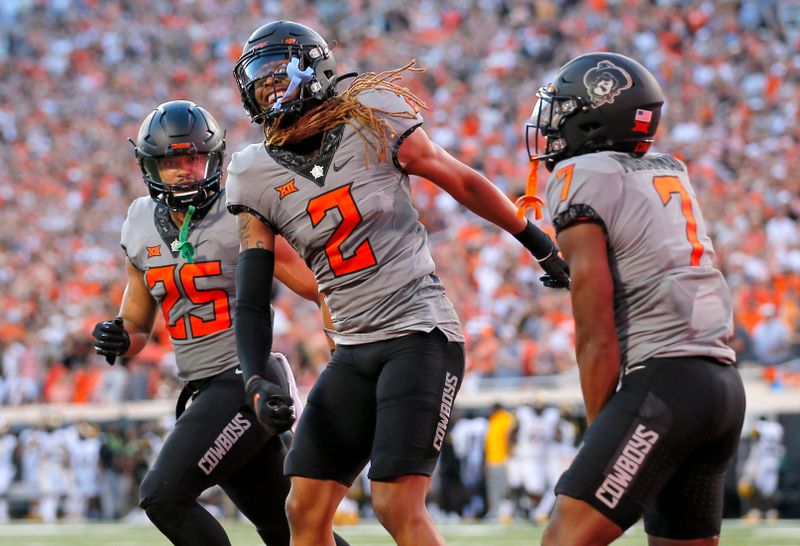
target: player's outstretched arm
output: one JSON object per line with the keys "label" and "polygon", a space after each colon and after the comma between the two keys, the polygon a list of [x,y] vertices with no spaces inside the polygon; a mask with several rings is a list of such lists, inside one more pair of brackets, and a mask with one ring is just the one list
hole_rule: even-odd
{"label": "player's outstretched arm", "polygon": [[397,158],[400,165],[407,173],[423,177],[433,182],[451,195],[460,203],[478,215],[511,233],[528,249],[548,275],[543,281],[548,286],[559,288],[569,287],[569,275],[564,263],[558,255],[558,248],[549,236],[524,218],[518,217],[516,207],[507,196],[483,175],[450,155],[447,151],[431,140],[422,129],[418,128],[400,145]]}
{"label": "player's outstretched arm", "polygon": [[108,363],[113,365],[118,356],[132,356],[141,351],[149,339],[154,325],[157,309],[157,305],[145,284],[143,272],[134,266],[131,260],[126,260],[127,284],[124,291],[119,313],[116,318],[100,322],[95,325],[92,334],[97,353],[105,356]]}
{"label": "player's outstretched arm", "polygon": [[240,251],[236,274],[237,309],[235,323],[237,350],[244,377],[248,401],[263,424],[272,432],[279,433],[289,429],[294,421],[293,401],[289,395],[284,373],[270,364],[269,356],[272,344],[272,319],[270,305],[271,288],[275,268],[274,235],[270,228],[251,214],[243,212],[236,215],[240,240]]}
{"label": "player's outstretched arm", "polygon": [[558,240],[570,269],[571,281],[571,297],[576,333],[576,354],[587,420],[590,425],[613,394],[617,386],[620,372],[620,351],[615,326],[613,300],[613,281],[608,261],[606,236],[601,227],[593,223],[579,223],[562,230],[558,235]]}
{"label": "player's outstretched arm", "polygon": [[516,208],[509,198],[485,177],[467,165],[456,159],[440,146],[431,140],[422,129],[418,128],[404,140],[398,151],[397,158],[400,165],[408,174],[420,176],[429,180],[447,192],[463,205],[480,216],[513,234],[521,232],[526,227],[526,220],[516,216]]}

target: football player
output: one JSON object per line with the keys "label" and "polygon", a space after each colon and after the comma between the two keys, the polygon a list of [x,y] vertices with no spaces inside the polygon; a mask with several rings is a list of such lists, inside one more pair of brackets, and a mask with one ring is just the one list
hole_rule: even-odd
{"label": "football player", "polygon": [[556,486],[557,504],[542,541],[546,545],[608,545],[642,516],[650,545],[717,545],[721,526],[723,482],[728,464],[736,449],[744,417],[745,395],[729,343],[733,323],[728,286],[714,264],[714,250],[684,162],[664,153],[648,153],[659,124],[664,97],[656,78],[638,62],[614,53],[591,53],[575,58],[562,67],[549,85],[541,88],[527,128],[529,155],[534,164],[543,161],[551,174],[546,185],[547,203],[571,276],[571,298],[576,329],[576,352],[588,425],[582,449]]}
{"label": "football player", "polygon": [[238,216],[242,249],[237,276],[240,321],[235,325],[249,398],[257,408],[278,377],[263,366],[272,327],[268,306],[274,267],[274,235],[282,234],[310,266],[331,310],[336,353],[310,394],[285,465],[293,483],[287,506],[295,546],[326,546],[332,544],[333,514],[359,471],[370,461],[372,503],[377,517],[398,544],[420,546],[445,543],[424,507],[432,472],[440,452],[464,369],[463,336],[459,320],[435,271],[424,228],[411,201],[409,174],[432,180],[468,208],[518,237],[548,273],[545,283],[566,288],[569,278],[552,239],[519,215],[514,204],[485,177],[455,159],[429,139],[421,128],[420,99],[397,83],[404,68],[358,76],[339,96],[337,68],[332,50],[320,35],[302,24],[278,20],[258,28],[247,41],[234,73],[248,117],[263,126],[265,139],[234,155],[228,171],[227,209]]}
{"label": "football player", "polygon": [[[196,501],[199,494],[218,483],[255,527],[266,545],[289,546],[289,530],[284,507],[290,484],[282,471],[285,449],[278,434],[289,430],[301,408],[293,375],[283,354],[265,353],[265,365],[273,370],[277,391],[268,395],[264,414],[257,416],[246,402],[233,325],[236,313],[235,284],[239,241],[234,217],[227,213],[221,180],[225,146],[224,131],[208,111],[190,101],[178,100],[162,103],[143,121],[135,143],[135,154],[151,196],[134,200],[122,228],[121,243],[127,257],[127,281],[118,318],[98,323],[93,330],[96,350],[112,364],[117,357],[135,355],[145,346],[153,329],[157,308],[161,308],[175,353],[179,378],[185,385],[177,406],[178,420],[140,486],[140,505],[159,530],[177,545],[230,545],[222,525]],[[275,274],[286,286],[307,299],[320,303],[315,277],[288,244],[277,243]],[[188,397],[193,402],[184,410]]]}

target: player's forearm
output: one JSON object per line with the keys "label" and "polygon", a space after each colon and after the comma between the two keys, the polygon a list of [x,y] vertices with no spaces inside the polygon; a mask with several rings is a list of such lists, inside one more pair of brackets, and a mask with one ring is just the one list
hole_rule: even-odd
{"label": "player's forearm", "polygon": [[246,380],[254,376],[259,376],[277,385],[282,384],[280,376],[268,363],[272,342],[272,320],[270,308],[271,287],[274,269],[274,252],[259,248],[251,248],[240,253],[236,275],[237,297],[237,308],[235,322],[236,345],[241,367]]}
{"label": "player's forearm", "polygon": [[139,353],[146,345],[150,338],[149,332],[143,332],[132,329],[127,321],[125,321],[125,328],[128,333],[130,340],[130,345],[124,356],[133,356]]}
{"label": "player's forearm", "polygon": [[451,194],[458,201],[473,212],[507,231],[513,235],[520,233],[526,226],[526,220],[517,216],[516,208],[509,198],[485,177],[479,173],[467,167],[462,174],[463,181],[458,191]]}
{"label": "player's forearm", "polygon": [[123,319],[123,326],[129,337],[130,344],[128,349],[123,356],[133,356],[137,354],[145,347],[149,340],[154,326],[157,310],[157,304],[143,285],[138,279],[133,282],[129,282],[124,293],[118,316]]}
{"label": "player's forearm", "polygon": [[615,391],[618,382],[620,367],[620,351],[615,326],[613,306],[611,302],[610,286],[593,281],[602,276],[584,267],[576,260],[578,275],[574,277],[571,295],[576,332],[576,356],[579,368],[581,385],[585,406],[587,420],[590,424],[602,409]]}
{"label": "player's forearm", "polygon": [[619,353],[612,344],[598,340],[593,343],[585,343],[578,351],[577,359],[579,368],[581,388],[586,412],[587,423],[591,424],[616,390],[619,376]]}

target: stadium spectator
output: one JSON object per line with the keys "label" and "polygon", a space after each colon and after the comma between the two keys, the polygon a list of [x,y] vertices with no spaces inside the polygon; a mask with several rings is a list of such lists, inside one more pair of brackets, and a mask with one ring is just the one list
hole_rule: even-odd
{"label": "stadium spectator", "polygon": [[771,365],[783,363],[790,358],[791,334],[788,325],[777,315],[775,303],[764,303],[759,306],[758,311],[760,318],[753,328],[752,335],[753,355],[760,364]]}

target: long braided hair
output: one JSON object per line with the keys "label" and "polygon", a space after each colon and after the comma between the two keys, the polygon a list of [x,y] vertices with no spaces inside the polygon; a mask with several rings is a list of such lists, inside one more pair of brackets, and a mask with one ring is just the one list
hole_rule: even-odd
{"label": "long braided hair", "polygon": [[[357,97],[360,93],[371,90],[385,90],[390,91],[404,98],[415,110],[428,108],[425,102],[405,87],[397,84],[403,79],[402,72],[422,72],[425,68],[415,67],[416,60],[412,60],[402,67],[377,73],[370,72],[359,75],[341,95],[333,97],[303,113],[299,118],[283,127],[281,122],[287,114],[280,116],[268,125],[264,123],[263,128],[267,145],[280,147],[300,142],[319,133],[324,134],[331,129],[345,123],[349,124],[358,134],[364,143],[366,157],[368,157],[368,146],[376,147],[376,154],[380,163],[387,154],[387,133],[392,134],[392,129],[388,122],[375,114],[381,114],[397,118],[414,119],[415,114],[407,111],[390,112],[368,107],[360,102]],[[362,129],[375,138],[368,139]]]}

